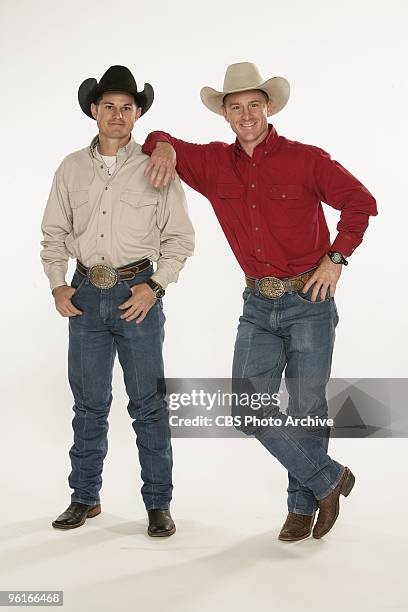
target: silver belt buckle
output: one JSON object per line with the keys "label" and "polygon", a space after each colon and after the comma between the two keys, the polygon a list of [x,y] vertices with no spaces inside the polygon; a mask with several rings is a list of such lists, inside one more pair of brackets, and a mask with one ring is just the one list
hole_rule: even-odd
{"label": "silver belt buckle", "polygon": [[275,277],[264,277],[258,281],[259,291],[263,296],[271,299],[275,299],[281,297],[285,292],[285,285],[282,280]]}
{"label": "silver belt buckle", "polygon": [[119,279],[119,275],[117,271],[113,268],[107,265],[97,264],[90,267],[88,271],[88,278],[91,283],[96,287],[102,289],[107,289],[111,288],[116,285]]}

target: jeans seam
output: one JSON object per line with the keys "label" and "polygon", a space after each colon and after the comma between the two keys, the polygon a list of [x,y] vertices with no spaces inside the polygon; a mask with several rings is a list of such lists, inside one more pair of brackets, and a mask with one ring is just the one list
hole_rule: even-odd
{"label": "jeans seam", "polygon": [[296,513],[298,498],[299,491],[296,491],[295,498],[294,509],[294,513]]}
{"label": "jeans seam", "polygon": [[[81,486],[82,479],[81,475],[82,471],[83,458],[85,454],[86,448],[86,443],[85,432],[87,424],[87,412],[88,411],[84,410],[84,421],[82,435],[82,439],[84,440],[84,444],[79,464],[79,483]],[[80,338],[80,342],[81,368],[81,377],[82,397],[83,409],[85,402],[85,386],[84,382],[83,351],[83,343],[84,335],[81,330]]]}
{"label": "jeans seam", "polygon": [[[155,489],[153,465],[153,458],[150,454],[150,467],[151,471],[152,491],[152,502],[154,506],[152,507],[155,507],[156,493]],[[147,439],[148,450],[150,451],[151,450],[150,445],[150,437],[148,431],[148,427],[146,427]]]}
{"label": "jeans seam", "polygon": [[[305,458],[313,468],[318,468],[319,466],[314,463],[305,452],[301,444],[300,444],[294,439],[289,436],[284,432],[282,430],[281,434],[287,441],[291,441],[298,449],[304,456]],[[321,475],[332,487],[332,484],[329,478],[327,478],[326,474],[322,473]],[[320,470],[323,468],[319,468]],[[315,497],[317,498],[316,494]]]}
{"label": "jeans seam", "polygon": [[286,353],[284,345],[282,342],[280,354],[275,367],[273,371],[270,376],[270,382],[268,388],[268,394],[270,394],[272,381],[275,377],[275,373],[279,371],[281,368],[280,380],[282,380],[282,375],[283,371],[284,363],[286,359]]}
{"label": "jeans seam", "polygon": [[[132,363],[135,381],[136,381],[137,393],[138,397],[140,397],[140,390],[139,379],[136,366],[133,349],[131,351],[132,359]],[[153,463],[153,459],[154,458],[150,457],[150,469],[151,471],[150,475],[152,490],[152,502],[154,505],[156,495],[154,482]],[[151,450],[148,429],[146,425],[146,432],[147,446],[149,451]],[[142,402],[141,401],[139,410],[143,410]],[[130,397],[128,398],[132,401]]]}
{"label": "jeans seam", "polygon": [[243,364],[241,372],[241,378],[244,378],[244,375],[249,358],[249,355],[251,350],[254,332],[253,330],[254,326],[255,325],[251,324],[251,330],[249,335],[247,351],[246,352],[246,358],[244,363]]}

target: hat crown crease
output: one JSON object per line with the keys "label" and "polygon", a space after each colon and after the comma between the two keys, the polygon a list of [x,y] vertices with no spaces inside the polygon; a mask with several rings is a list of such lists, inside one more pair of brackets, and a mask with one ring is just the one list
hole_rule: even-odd
{"label": "hat crown crease", "polygon": [[242,87],[246,89],[252,87],[256,88],[264,82],[264,81],[257,68],[253,63],[240,63],[238,64],[233,64],[227,68],[223,88],[223,92]]}

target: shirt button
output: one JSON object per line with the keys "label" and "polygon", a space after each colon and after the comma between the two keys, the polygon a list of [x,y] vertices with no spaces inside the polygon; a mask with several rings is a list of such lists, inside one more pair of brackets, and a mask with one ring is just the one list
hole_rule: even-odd
{"label": "shirt button", "polygon": [[270,264],[268,263],[265,264],[267,265],[265,266],[270,267]]}
{"label": "shirt button", "polygon": [[255,184],[251,184],[251,188],[255,188]]}
{"label": "shirt button", "polygon": [[264,156],[267,156],[268,152],[266,150],[264,153]]}
{"label": "shirt button", "polygon": [[103,169],[103,165],[101,165],[100,168]]}
{"label": "shirt button", "polygon": [[104,236],[104,234],[101,234],[100,237],[103,238]]}
{"label": "shirt button", "polygon": [[253,209],[256,208],[256,204],[252,204],[252,206],[251,206]]}
{"label": "shirt button", "polygon": [[105,216],[106,212],[105,210],[101,212],[103,213],[101,214],[104,214]]}
{"label": "shirt button", "polygon": [[106,185],[105,190],[108,190],[108,186],[107,187]]}
{"label": "shirt button", "polygon": [[259,231],[259,227],[255,227],[255,231]]}
{"label": "shirt button", "polygon": [[104,260],[105,259],[104,256],[101,256],[101,260]]}
{"label": "shirt button", "polygon": [[282,198],[286,198],[286,194],[284,194],[286,193],[282,194]]}
{"label": "shirt button", "polygon": [[256,249],[258,253],[259,252],[262,250],[259,248]]}
{"label": "shirt button", "polygon": [[256,167],[256,163],[252,163],[252,167]]}

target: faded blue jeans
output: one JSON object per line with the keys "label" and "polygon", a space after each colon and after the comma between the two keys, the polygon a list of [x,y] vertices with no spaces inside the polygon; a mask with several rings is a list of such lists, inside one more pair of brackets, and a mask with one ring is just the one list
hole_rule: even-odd
{"label": "faded blue jeans", "polygon": [[[308,427],[297,427],[287,426],[287,417],[328,417],[326,386],[329,380],[338,314],[334,298],[319,299],[315,303],[311,302],[312,286],[307,293],[298,292],[286,293],[281,298],[271,299],[262,296],[258,290],[245,289],[243,313],[240,317],[233,361],[233,389],[243,397],[249,391],[271,395],[279,391],[283,371],[290,402],[284,414],[279,405],[262,406],[255,414],[259,419],[266,418],[268,423],[259,425],[260,421],[245,423],[245,416],[254,411],[237,403],[233,406],[233,415],[240,418],[242,423],[236,427],[245,434],[255,436],[266,448],[288,470],[288,510],[297,514],[312,515],[318,507],[318,500],[323,499],[335,488],[344,472],[344,467],[327,454],[330,428],[324,426]],[[282,426],[269,426],[269,417],[282,419]]]}
{"label": "faded blue jeans", "polygon": [[119,319],[123,311],[117,308],[131,296],[130,286],[147,281],[153,271],[152,265],[148,270],[138,274],[133,281],[122,281],[110,289],[98,289],[78,273],[74,274],[72,285],[76,290],[71,302],[84,313],[69,319],[69,355],[68,360],[69,380],[75,403],[73,421],[74,443],[70,451],[72,469],[68,481],[73,491],[71,500],[87,504],[97,504],[100,500],[99,494],[102,484],[102,469],[108,446],[108,417],[112,400],[112,373],[116,352],[123,370],[126,390],[129,400],[127,408],[136,436],[143,483],[141,491],[146,508],[169,508],[172,492],[172,455],[168,411],[166,403],[162,351],[165,318],[161,300],[157,300],[141,324]]}

